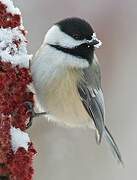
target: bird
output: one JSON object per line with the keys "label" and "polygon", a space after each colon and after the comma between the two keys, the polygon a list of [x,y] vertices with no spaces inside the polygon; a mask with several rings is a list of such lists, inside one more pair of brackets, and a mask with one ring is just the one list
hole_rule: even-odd
{"label": "bird", "polygon": [[101,72],[99,62],[95,53],[95,49],[100,47],[103,43],[97,38],[96,34],[91,26],[88,22],[81,18],[75,17],[70,17],[65,19],[61,20],[56,23],[50,28],[46,34],[43,42],[41,46],[36,53],[32,61],[31,68],[33,83],[36,94],[37,100],[41,108],[45,111],[50,113],[50,120],[55,122],[61,125],[66,126],[72,128],[83,128],[87,127],[91,129],[95,130],[95,135],[97,144],[101,144],[102,136],[109,143],[113,153],[115,157],[118,162],[123,163],[121,154],[117,145],[108,129],[105,124],[105,106],[102,88],[101,85]]}

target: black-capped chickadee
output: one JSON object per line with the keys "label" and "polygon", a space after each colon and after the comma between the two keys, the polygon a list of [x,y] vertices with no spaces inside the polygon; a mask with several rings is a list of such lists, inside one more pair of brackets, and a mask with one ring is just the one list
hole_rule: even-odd
{"label": "black-capped chickadee", "polygon": [[95,53],[95,48],[101,47],[99,46],[103,43],[97,38],[95,33],[89,23],[82,19],[78,18],[67,18],[67,19],[60,21],[54,25],[50,28],[46,35],[43,43],[33,59],[31,68],[33,80],[37,98],[39,103],[44,111],[48,111],[51,115],[50,118],[54,121],[66,125],[70,127],[87,127],[92,128],[96,130],[96,139],[99,144],[101,142],[102,136],[106,138],[112,149],[115,156],[119,162],[123,162],[122,161],[121,155],[115,142],[113,138],[105,125],[104,118],[105,120],[105,108],[103,95],[101,87],[101,78],[100,67],[97,59]]}

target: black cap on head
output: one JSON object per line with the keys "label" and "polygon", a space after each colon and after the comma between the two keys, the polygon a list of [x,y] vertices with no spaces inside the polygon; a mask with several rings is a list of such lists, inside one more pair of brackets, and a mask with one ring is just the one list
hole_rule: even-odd
{"label": "black cap on head", "polygon": [[74,18],[76,17],[73,18],[69,18],[62,20],[57,23],[56,24],[60,27],[61,31],[62,31],[67,34],[74,38],[74,39],[81,40],[85,39],[89,40],[92,39],[92,36],[94,32],[92,28],[89,23],[82,19],[78,18]]}

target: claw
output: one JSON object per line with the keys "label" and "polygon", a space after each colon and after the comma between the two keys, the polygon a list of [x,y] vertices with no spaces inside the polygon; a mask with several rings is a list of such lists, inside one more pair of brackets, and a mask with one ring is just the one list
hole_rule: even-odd
{"label": "claw", "polygon": [[35,115],[34,106],[32,102],[28,101],[27,101],[22,104],[26,105],[28,110],[27,109],[28,114],[30,112],[31,113],[31,117],[34,117]]}
{"label": "claw", "polygon": [[28,107],[28,111],[26,111],[31,113],[31,115],[29,121],[29,123],[28,123],[26,128],[28,129],[32,124],[32,122],[33,118],[38,117],[42,115],[46,115],[48,113],[46,112],[37,113],[35,112],[33,107],[34,107],[32,103],[33,102],[26,101],[25,103]]}
{"label": "claw", "polygon": [[34,119],[30,117],[29,121],[26,126],[26,129],[30,128],[32,125],[32,119]]}

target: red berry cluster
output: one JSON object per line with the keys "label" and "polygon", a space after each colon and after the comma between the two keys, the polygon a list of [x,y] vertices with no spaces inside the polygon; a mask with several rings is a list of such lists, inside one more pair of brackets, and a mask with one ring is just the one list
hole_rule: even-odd
{"label": "red berry cluster", "polygon": [[[30,70],[24,67],[17,66],[13,65],[9,62],[5,62],[5,60],[0,58],[0,178],[5,177],[10,180],[31,180],[33,174],[32,161],[33,157],[36,152],[31,142],[28,146],[28,151],[21,147],[14,153],[11,146],[11,137],[10,130],[12,125],[16,128],[20,128],[22,131],[26,131],[28,121],[30,117],[29,109],[26,103],[27,102],[34,104],[33,99],[33,93],[29,91],[27,85],[32,81],[30,73]],[[12,28],[20,26],[21,22],[21,17],[18,15],[13,15],[5,10],[8,7],[0,2],[0,28]],[[14,45],[19,48],[21,42],[13,41]],[[22,31],[23,36],[25,31]]]}
{"label": "red berry cluster", "polygon": [[11,151],[10,136],[10,129],[11,125],[10,118],[1,114],[0,115],[0,176],[4,175],[3,176],[10,174],[9,173],[9,171],[7,167],[7,159],[8,153],[9,155]]}
{"label": "red berry cluster", "polygon": [[20,147],[15,154],[14,156],[13,153],[10,154],[8,160],[8,167],[10,171],[10,179],[15,180],[30,180],[32,179],[32,175],[34,172],[32,171],[34,171],[32,167],[32,159],[34,155],[36,152],[33,147],[32,142],[31,144],[30,142],[29,147],[28,151],[27,151],[23,148]]}
{"label": "red berry cluster", "polygon": [[19,26],[20,26],[20,21],[21,17],[20,16],[15,14],[16,15],[13,15],[10,13],[6,11],[6,5],[1,3],[0,1],[0,27],[6,28],[10,27],[13,28]]}
{"label": "red berry cluster", "polygon": [[28,90],[27,85],[31,82],[31,78],[30,74],[29,69],[22,67],[22,68],[18,66],[13,66],[11,63],[5,62],[0,61],[0,113],[4,113],[3,114],[8,116],[11,115],[12,126],[17,127],[15,128],[20,128],[21,130],[25,130],[26,128],[27,119],[30,117],[30,113],[28,113],[28,107],[26,103],[27,102],[31,102],[33,105],[33,93],[29,91]]}

